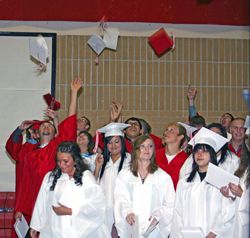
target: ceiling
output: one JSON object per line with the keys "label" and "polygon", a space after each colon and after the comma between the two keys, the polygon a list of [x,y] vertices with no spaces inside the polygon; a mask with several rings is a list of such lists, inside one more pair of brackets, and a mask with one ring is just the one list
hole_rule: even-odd
{"label": "ceiling", "polygon": [[7,20],[30,21],[70,21],[97,22],[105,15],[108,22],[135,22],[158,23],[189,24],[209,24],[246,26],[250,25],[249,15],[249,0],[122,0],[52,0],[45,0],[37,2],[33,0],[0,0],[0,20]]}

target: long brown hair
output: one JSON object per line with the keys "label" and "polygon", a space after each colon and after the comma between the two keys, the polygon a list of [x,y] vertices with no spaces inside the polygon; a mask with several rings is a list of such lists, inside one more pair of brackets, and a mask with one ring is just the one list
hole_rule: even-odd
{"label": "long brown hair", "polygon": [[245,172],[245,170],[247,174],[245,182],[246,187],[248,187],[250,183],[250,152],[247,147],[245,143],[242,144],[242,149],[240,159],[240,163],[238,169],[237,169],[234,174],[241,179]]}
{"label": "long brown hair", "polygon": [[153,173],[158,169],[158,165],[156,164],[155,155],[155,146],[153,141],[151,137],[147,135],[143,135],[139,137],[138,137],[133,144],[133,148],[131,156],[132,160],[131,159],[130,169],[134,176],[135,175],[137,178],[138,174],[138,153],[140,150],[140,145],[145,141],[148,139],[152,141],[154,146],[154,148],[153,153],[151,158],[149,168],[148,166],[148,171],[149,173]]}

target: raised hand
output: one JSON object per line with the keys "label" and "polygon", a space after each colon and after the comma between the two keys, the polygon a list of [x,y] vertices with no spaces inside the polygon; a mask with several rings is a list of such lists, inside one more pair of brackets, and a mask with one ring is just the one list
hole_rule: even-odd
{"label": "raised hand", "polygon": [[123,106],[121,103],[117,102],[112,102],[110,109],[110,122],[120,122],[121,120],[121,113]]}

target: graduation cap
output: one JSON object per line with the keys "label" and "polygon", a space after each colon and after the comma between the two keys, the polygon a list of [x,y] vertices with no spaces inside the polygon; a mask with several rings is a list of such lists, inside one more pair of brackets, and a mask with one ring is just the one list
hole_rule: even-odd
{"label": "graduation cap", "polygon": [[248,128],[247,129],[245,133],[246,134],[250,134],[250,116],[248,115],[247,114],[245,121],[244,128]]}
{"label": "graduation cap", "polygon": [[103,32],[103,40],[106,46],[106,48],[113,49],[111,50],[116,50],[117,48],[117,44],[118,40],[119,32],[117,28],[106,28]]}
{"label": "graduation cap", "polygon": [[87,43],[97,55],[100,55],[104,49],[105,49],[106,45],[102,38],[100,36],[96,35],[92,35],[88,41],[87,42]]}
{"label": "graduation cap", "polygon": [[56,101],[54,97],[52,97],[50,93],[43,95],[43,97],[45,101],[49,108],[55,111],[60,109],[61,104],[59,103],[61,102]]}
{"label": "graduation cap", "polygon": [[197,129],[198,131],[198,129],[187,124],[186,123],[178,122],[178,124],[182,125],[186,130],[187,134],[189,138],[192,138],[193,131],[194,133]]}
{"label": "graduation cap", "polygon": [[221,149],[221,147],[229,141],[228,139],[208,129],[204,127],[202,127],[197,133],[189,142],[188,144],[189,144],[194,147],[197,144],[206,144],[210,146],[217,152]]}
{"label": "graduation cap", "polygon": [[120,123],[113,122],[97,130],[100,131],[98,132],[105,133],[105,137],[114,136],[121,136],[125,137],[124,136],[123,130],[131,125],[123,123]]}
{"label": "graduation cap", "polygon": [[160,56],[166,52],[170,50],[174,49],[175,46],[174,39],[168,35],[164,28],[161,28],[152,35],[148,38],[149,43],[154,50],[157,55]]}
{"label": "graduation cap", "polygon": [[42,63],[40,64],[46,65],[48,61],[48,48],[47,44],[45,40],[42,36],[36,36],[38,37],[33,37],[29,39],[29,49],[31,58],[35,59],[35,61],[39,61],[36,63]]}

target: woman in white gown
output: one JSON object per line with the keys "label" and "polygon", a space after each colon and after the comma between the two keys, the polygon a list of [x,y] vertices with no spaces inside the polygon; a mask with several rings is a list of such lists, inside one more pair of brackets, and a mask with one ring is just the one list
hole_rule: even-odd
{"label": "woman in white gown", "polygon": [[[217,153],[217,160],[218,166],[226,171],[231,173],[233,174],[237,169],[239,165],[240,161],[239,157],[233,153],[228,149],[228,144],[226,143]],[[185,177],[191,173],[193,161],[193,157],[194,156],[190,155],[183,165],[180,172],[180,179]],[[211,123],[211,124],[207,126],[207,128],[220,135],[226,138],[227,138],[227,133],[224,127],[219,123]]]}
{"label": "woman in white gown", "polygon": [[224,197],[217,188],[207,183],[204,179],[205,178],[209,162],[217,165],[216,151],[217,151],[228,141],[225,138],[205,128],[202,128],[189,143],[194,146],[193,153],[194,162],[193,163],[192,170],[188,177],[179,181],[177,188],[174,214],[170,237],[173,238],[181,238],[187,234],[192,234],[193,238],[195,233],[200,233],[200,237],[212,238],[217,237],[229,238],[232,237],[232,227],[234,220],[234,202]]}
{"label": "woman in white gown", "polygon": [[132,233],[132,237],[142,238],[151,223],[153,228],[149,230],[148,238],[162,238],[168,237],[170,230],[170,226],[172,218],[175,195],[172,179],[167,173],[158,167],[155,161],[155,148],[154,143],[149,136],[140,136],[134,143],[133,147],[131,167],[120,172],[117,178],[114,195],[115,197],[115,222],[118,232],[119,238],[130,238]]}
{"label": "woman in white gown", "polygon": [[108,233],[107,228],[104,224],[105,212],[105,207],[104,196],[102,191],[91,172],[87,168],[82,159],[80,154],[80,150],[77,144],[73,142],[63,142],[58,146],[57,155],[57,164],[56,168],[45,176],[35,204],[30,225],[31,229],[30,234],[32,238],[38,237],[38,232],[40,238],[70,238],[68,237],[77,238],[102,238],[111,237]]}
{"label": "woman in white gown", "polygon": [[116,181],[118,174],[122,170],[130,165],[131,158],[130,154],[126,152],[126,148],[125,143],[123,130],[131,125],[128,124],[112,122],[102,128],[98,129],[99,132],[105,133],[103,155],[103,157],[98,156],[96,160],[96,164],[95,175],[97,177],[105,196],[106,206],[106,222],[108,229],[112,235],[112,237],[117,237],[117,233],[114,224],[114,189]]}

